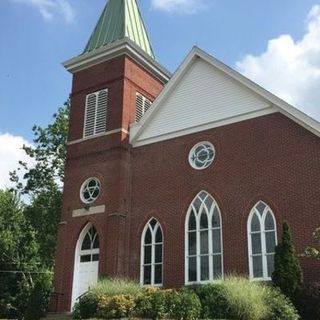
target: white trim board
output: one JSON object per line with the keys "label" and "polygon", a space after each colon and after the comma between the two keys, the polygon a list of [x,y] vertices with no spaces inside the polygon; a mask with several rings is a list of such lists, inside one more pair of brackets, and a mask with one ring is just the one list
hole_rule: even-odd
{"label": "white trim board", "polygon": [[263,115],[258,113],[246,114],[232,118],[224,118],[212,124],[205,123],[197,128],[187,128],[178,132],[170,132],[156,136],[152,136],[146,139],[142,139],[142,135],[148,126],[152,126],[152,120],[156,118],[162,107],[168,99],[175,91],[183,79],[188,73],[199,59],[206,62],[217,70],[242,87],[250,92],[258,98],[264,101],[270,108],[266,114],[275,112],[279,112],[305,128],[319,137],[320,137],[320,123],[266,90],[255,83],[198,48],[194,47],[177,70],[171,79],[138,124],[132,125],[130,129],[130,143],[135,147],[169,139],[187,134],[209,129],[215,127],[256,117]]}

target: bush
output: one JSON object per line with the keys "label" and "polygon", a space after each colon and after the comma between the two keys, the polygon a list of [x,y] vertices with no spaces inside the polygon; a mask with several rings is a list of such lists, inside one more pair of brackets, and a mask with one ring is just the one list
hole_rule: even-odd
{"label": "bush", "polygon": [[135,304],[135,298],[131,295],[116,295],[111,297],[105,296],[100,296],[98,299],[98,314],[97,312],[99,318],[108,319],[114,319],[127,317],[131,317],[134,311]]}
{"label": "bush", "polygon": [[283,293],[293,301],[295,296],[302,284],[302,272],[299,261],[296,255],[290,228],[287,222],[284,222],[283,227],[282,241],[277,245],[275,252],[275,269],[272,275],[272,280],[274,284],[280,288]]}
{"label": "bush", "polygon": [[302,289],[301,290],[297,296],[295,303],[298,310],[300,314],[304,320],[309,320],[320,319],[320,283],[314,283],[306,286]]}
{"label": "bush", "polygon": [[295,309],[289,300],[276,289],[260,283],[250,281],[244,278],[233,276],[229,276],[219,284],[210,284],[197,287],[194,289],[201,302],[202,308],[201,318],[220,319],[255,320],[296,320],[298,317]]}
{"label": "bush", "polygon": [[110,297],[120,295],[133,295],[133,296],[137,295],[143,291],[143,288],[136,282],[127,279],[113,278],[108,279],[106,278],[107,279],[102,279],[90,289],[91,294],[92,294],[98,297],[98,296],[102,296],[104,295]]}
{"label": "bush", "polygon": [[25,320],[37,320],[44,316],[45,316],[49,302],[49,299],[52,286],[52,275],[49,273],[45,273],[39,275],[31,292],[29,299],[27,308],[25,312]]}
{"label": "bush", "polygon": [[299,316],[295,308],[289,299],[284,295],[281,292],[278,288],[274,288],[270,287],[267,290],[266,300],[269,308],[269,314],[267,319],[270,320],[298,320]]}
{"label": "bush", "polygon": [[209,284],[207,285],[201,285],[193,288],[195,292],[199,298],[202,307],[201,316],[203,319],[214,318],[226,318],[228,314],[228,308],[229,310],[228,302],[225,296],[222,285],[214,284]]}
{"label": "bush", "polygon": [[169,312],[168,305],[168,296],[171,290],[161,290],[158,288],[153,288],[151,287],[146,289],[141,293],[137,297],[136,302],[135,315],[138,317],[156,319],[166,318]]}
{"label": "bush", "polygon": [[90,292],[89,292],[80,299],[78,303],[76,303],[73,309],[73,318],[76,319],[88,319],[96,316],[98,308],[98,297]]}
{"label": "bush", "polygon": [[167,301],[168,307],[168,314],[170,319],[181,319],[190,320],[199,319],[201,314],[201,304],[199,299],[196,294],[189,290],[183,290],[179,292],[173,291],[167,295],[168,299]]}

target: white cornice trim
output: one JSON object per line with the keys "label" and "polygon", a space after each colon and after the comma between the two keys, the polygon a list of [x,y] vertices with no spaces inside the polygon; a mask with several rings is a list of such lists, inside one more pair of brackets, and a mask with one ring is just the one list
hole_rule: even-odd
{"label": "white cornice trim", "polygon": [[130,128],[130,143],[135,146],[141,145],[139,139],[143,131],[156,116],[159,108],[168,98],[180,82],[183,77],[197,59],[202,59],[222,72],[226,74],[236,81],[240,83],[265,100],[275,107],[276,110],[308,130],[319,137],[320,137],[320,123],[316,120],[307,115],[268,91],[218,60],[197,47],[194,47],[176,71],[168,83],[138,124],[133,124]]}
{"label": "white cornice trim", "polygon": [[83,70],[87,68],[109,60],[124,54],[126,54],[132,58],[148,70],[153,74],[161,81],[166,84],[171,77],[171,73],[148,55],[141,49],[131,40],[129,38],[125,38],[114,42],[110,44],[94,50],[90,52],[76,57],[66,61],[62,64],[69,72],[74,73]]}
{"label": "white cornice trim", "polygon": [[187,135],[208,130],[227,125],[259,117],[271,114],[278,112],[274,107],[270,106],[261,110],[248,113],[228,118],[221,120],[208,123],[197,126],[192,127],[182,130],[169,133],[142,140],[137,141],[133,144],[133,148],[158,142],[176,138]]}
{"label": "white cornice trim", "polygon": [[99,134],[93,135],[95,136],[91,136],[84,138],[82,138],[80,139],[67,142],[67,145],[72,145],[86,141],[87,141],[98,138],[105,136],[111,135],[113,134],[123,132],[121,133],[129,134],[129,133],[126,129],[122,128],[118,128],[120,129],[116,129]]}

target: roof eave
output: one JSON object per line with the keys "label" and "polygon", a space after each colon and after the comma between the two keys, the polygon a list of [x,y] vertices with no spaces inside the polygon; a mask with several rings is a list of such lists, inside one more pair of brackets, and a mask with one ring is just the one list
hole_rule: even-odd
{"label": "roof eave", "polygon": [[131,40],[128,38],[124,38],[102,47],[76,57],[71,59],[64,62],[63,65],[69,72],[73,74],[80,71],[92,66],[96,65],[102,62],[107,61],[121,55],[125,54],[129,56],[143,66],[149,71],[153,74],[163,83],[167,83],[172,76],[170,72],[151,57],[146,53]]}

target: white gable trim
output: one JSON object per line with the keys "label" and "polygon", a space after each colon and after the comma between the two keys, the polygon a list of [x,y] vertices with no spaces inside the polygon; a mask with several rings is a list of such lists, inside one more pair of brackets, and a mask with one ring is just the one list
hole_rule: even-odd
{"label": "white gable trim", "polygon": [[[194,47],[184,61],[177,70],[171,79],[138,124],[132,125],[130,129],[130,142],[134,147],[165,140],[184,135],[197,132],[224,125],[233,123],[260,116],[265,112],[269,113],[280,112],[303,127],[320,137],[320,123],[261,87],[255,83],[198,48]],[[264,110],[226,119],[222,119],[213,123],[203,125],[188,129],[157,136],[143,140],[139,139],[143,131],[157,114],[160,106],[166,101],[184,76],[194,63],[199,58],[205,61],[222,72],[243,85],[254,93],[268,102],[271,107]]]}

